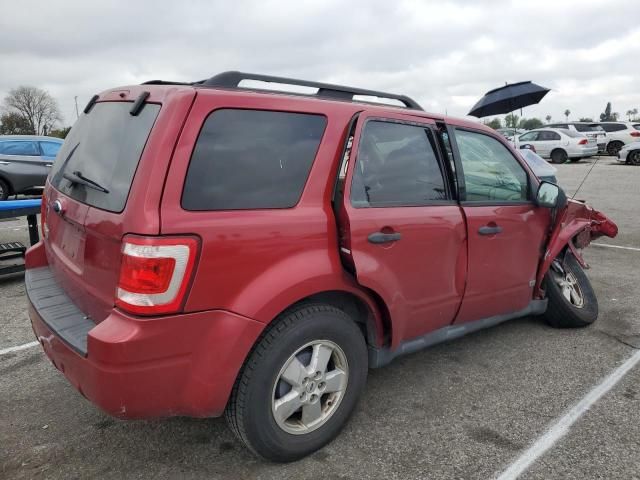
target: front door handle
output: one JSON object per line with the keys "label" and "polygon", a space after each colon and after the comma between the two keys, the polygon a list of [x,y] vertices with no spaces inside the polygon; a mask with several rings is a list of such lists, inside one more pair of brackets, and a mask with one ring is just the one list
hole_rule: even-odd
{"label": "front door handle", "polygon": [[479,228],[478,233],[481,235],[494,235],[502,232],[502,227],[495,225],[489,226],[491,225],[486,225]]}
{"label": "front door handle", "polygon": [[400,233],[393,233],[373,232],[368,237],[368,242],[375,244],[380,244],[398,241],[403,237]]}

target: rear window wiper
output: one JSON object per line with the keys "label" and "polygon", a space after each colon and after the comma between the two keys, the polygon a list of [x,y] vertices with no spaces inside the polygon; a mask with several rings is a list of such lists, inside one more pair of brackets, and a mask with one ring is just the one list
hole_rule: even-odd
{"label": "rear window wiper", "polygon": [[79,171],[73,171],[71,174],[64,172],[62,177],[74,184],[81,184],[85,186],[102,192],[108,194],[110,191],[98,183],[86,177]]}

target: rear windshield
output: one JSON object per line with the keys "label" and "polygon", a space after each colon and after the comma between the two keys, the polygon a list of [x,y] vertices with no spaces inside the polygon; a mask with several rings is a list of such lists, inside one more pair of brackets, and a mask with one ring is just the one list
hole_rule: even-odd
{"label": "rear windshield", "polygon": [[634,129],[639,130],[640,130],[640,124],[635,124],[633,125]]}
{"label": "rear windshield", "polygon": [[[58,190],[83,203],[112,212],[121,212],[124,208],[135,172],[146,141],[160,109],[160,105],[147,103],[137,116],[130,115],[131,102],[103,102],[96,104],[88,114],[82,115],[71,130],[57,156],[50,178],[51,184]],[[89,181],[84,184],[69,179],[69,177],[78,179],[78,175]],[[92,182],[103,188],[95,188],[85,184]]]}
{"label": "rear windshield", "polygon": [[193,152],[187,174],[182,197],[182,207],[187,210],[222,210],[288,208],[293,207],[299,200],[325,129],[326,118],[320,115],[271,111],[221,109],[211,114],[204,123]]}

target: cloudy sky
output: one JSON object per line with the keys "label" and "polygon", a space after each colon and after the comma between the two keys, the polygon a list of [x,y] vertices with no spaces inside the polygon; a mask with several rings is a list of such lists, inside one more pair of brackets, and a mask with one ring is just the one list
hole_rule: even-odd
{"label": "cloudy sky", "polygon": [[599,116],[609,100],[617,113],[640,107],[640,7],[635,0],[474,1],[362,0],[273,1],[269,0],[145,1],[0,1],[4,14],[0,16],[0,97],[18,85],[34,85],[49,91],[58,100],[67,125],[75,121],[74,96],[82,108],[93,94],[104,89],[158,78],[185,81],[199,80],[225,70],[240,70],[331,82],[407,94],[418,100],[427,111],[463,116],[485,91],[510,82],[530,80],[553,89],[539,105],[527,108],[524,116],[563,118],[565,108],[571,111],[570,119]]}

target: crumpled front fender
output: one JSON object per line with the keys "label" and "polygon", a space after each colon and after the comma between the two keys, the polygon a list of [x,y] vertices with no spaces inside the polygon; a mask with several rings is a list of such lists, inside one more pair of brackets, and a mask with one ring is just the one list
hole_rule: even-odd
{"label": "crumpled front fender", "polygon": [[584,268],[589,268],[579,251],[587,246],[591,241],[604,235],[613,238],[618,234],[618,226],[605,215],[580,201],[568,200],[567,205],[556,214],[556,219],[543,257],[539,265],[534,292],[534,298],[542,298],[543,294],[541,287],[542,281],[553,261],[567,246]]}

